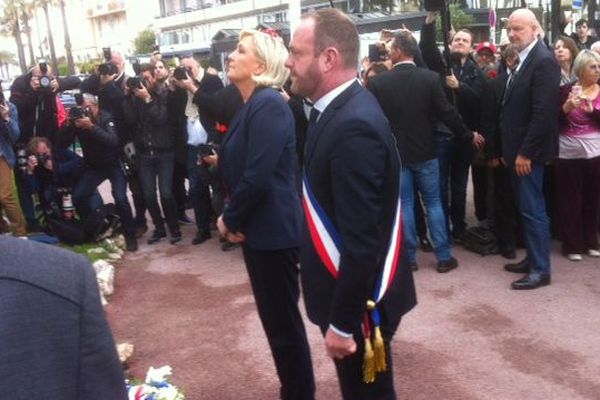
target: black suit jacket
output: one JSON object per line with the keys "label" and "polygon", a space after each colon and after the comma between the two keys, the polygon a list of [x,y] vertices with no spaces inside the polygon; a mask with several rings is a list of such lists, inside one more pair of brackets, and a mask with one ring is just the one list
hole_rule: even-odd
{"label": "black suit jacket", "polygon": [[503,156],[506,162],[512,165],[518,155],[522,155],[532,160],[533,163],[542,164],[555,158],[558,153],[558,132],[560,80],[560,69],[553,55],[542,42],[538,41],[520,67],[514,81],[505,95],[500,118],[500,126]]}
{"label": "black suit jacket", "polygon": [[123,371],[118,359],[112,335],[100,302],[98,285],[93,267],[83,257],[66,250],[19,239],[1,237],[0,245],[0,398],[15,400],[36,399],[59,400],[127,400]]}
{"label": "black suit jacket", "polygon": [[279,92],[269,88],[263,88],[256,90],[234,118],[222,143],[219,164],[227,194],[226,205],[223,215],[224,224],[233,232],[242,232],[246,237],[246,243],[252,248],[258,250],[270,250],[285,249],[299,246],[302,223],[302,213],[296,187],[296,158],[294,120],[290,110]]}
{"label": "black suit jacket", "polygon": [[[326,327],[330,324],[346,332],[359,332],[361,322],[367,299],[372,298],[375,284],[381,270],[393,222],[393,216],[398,199],[401,167],[394,139],[384,115],[373,96],[355,82],[331,102],[320,117],[315,130],[308,128],[304,166],[306,175],[313,193],[321,207],[331,220],[341,238],[340,265],[337,281],[332,277],[318,256],[306,226],[301,254],[301,275],[304,296],[309,318],[321,327]],[[411,309],[416,303],[415,290],[411,271],[403,257],[392,286],[384,297],[382,305],[383,325],[393,331],[397,326],[402,315]]]}
{"label": "black suit jacket", "polygon": [[445,123],[452,131],[456,135],[467,140],[472,140],[472,134],[464,124],[456,109],[447,100],[437,74],[432,71],[417,67],[412,64],[398,64],[391,70],[382,73],[368,80],[368,88],[377,99],[389,121],[392,131],[396,137],[401,158],[404,164],[413,164],[427,161],[436,157],[436,153],[434,133],[435,124],[438,119]]}

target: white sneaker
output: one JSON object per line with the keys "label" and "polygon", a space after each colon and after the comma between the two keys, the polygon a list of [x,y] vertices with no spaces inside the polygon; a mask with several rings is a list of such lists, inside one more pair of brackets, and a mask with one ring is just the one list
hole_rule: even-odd
{"label": "white sneaker", "polygon": [[600,250],[594,249],[589,249],[588,251],[588,255],[591,257],[600,257]]}
{"label": "white sneaker", "polygon": [[570,261],[582,261],[582,258],[581,254],[568,254],[567,257]]}

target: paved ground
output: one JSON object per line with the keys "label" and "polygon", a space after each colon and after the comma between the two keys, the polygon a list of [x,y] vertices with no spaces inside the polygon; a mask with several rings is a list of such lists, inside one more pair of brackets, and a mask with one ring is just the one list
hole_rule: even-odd
{"label": "paved ground", "polygon": [[[436,274],[432,254],[419,254],[421,269],[415,275],[418,291],[419,304],[404,320],[394,343],[394,360],[397,391],[400,399],[562,399],[600,399],[600,260],[587,258],[581,263],[572,263],[559,256],[556,242],[553,257],[553,284],[549,287],[527,292],[514,292],[509,289],[510,282],[519,276],[503,271],[504,260],[498,256],[481,257],[457,248],[454,253],[462,265],[448,274]],[[165,242],[152,246],[142,245],[139,252],[127,256],[117,271],[115,291],[107,310],[117,341],[132,341],[137,348],[129,369],[134,376],[143,377],[148,367],[170,364],[174,371],[174,383],[183,388],[190,399],[240,400],[251,399],[268,400],[277,398],[278,386],[266,341],[259,323],[239,250],[228,253],[220,252],[216,238],[198,246],[189,245],[193,232],[192,227],[184,227],[184,245],[172,246]],[[340,399],[332,364],[324,354],[319,332],[308,322],[318,388],[317,399]]]}

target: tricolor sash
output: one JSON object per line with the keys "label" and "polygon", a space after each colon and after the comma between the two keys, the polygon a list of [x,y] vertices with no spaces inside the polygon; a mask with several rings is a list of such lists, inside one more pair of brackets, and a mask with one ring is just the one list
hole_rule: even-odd
{"label": "tricolor sash", "polygon": [[[306,174],[304,172],[303,181],[303,206],[311,238],[319,257],[333,278],[337,279],[340,261],[341,238],[332,222],[319,204],[310,187]],[[379,303],[392,283],[398,267],[402,237],[401,203],[399,190],[397,205],[395,211],[392,231],[382,271],[378,277],[373,296],[375,304]]]}

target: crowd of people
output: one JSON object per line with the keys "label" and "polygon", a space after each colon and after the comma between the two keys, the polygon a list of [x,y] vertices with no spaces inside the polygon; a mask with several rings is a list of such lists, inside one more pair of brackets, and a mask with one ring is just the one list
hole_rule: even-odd
{"label": "crowd of people", "polygon": [[[476,45],[469,30],[454,32],[445,55],[435,43],[435,12],[427,14],[419,43],[407,29],[385,34],[386,62],[367,63],[362,77],[356,71],[359,49],[358,32],[348,16],[332,8],[304,14],[287,50],[278,36],[252,30],[243,30],[235,51],[228,57],[227,86],[190,56],[171,72],[160,58],[140,67],[136,77],[125,76],[122,55],[113,51],[110,65],[80,84],[81,104],[62,116],[55,92],[77,85],[70,79],[53,78],[51,68],[40,64],[14,82],[10,101],[2,104],[1,156],[2,204],[17,236],[37,227],[31,193],[37,192],[43,211],[50,213],[62,199],[62,216],[77,213],[83,222],[104,206],[97,190],[100,183],[109,179],[118,217],[130,252],[137,250],[137,239],[146,232],[146,209],[155,228],[146,241],[151,245],[168,236],[172,245],[183,240],[179,224],[187,221],[186,178],[197,229],[192,245],[209,240],[213,222],[228,248],[241,246],[261,321],[275,361],[283,399],[314,399],[315,386],[310,352],[298,304],[300,281],[309,319],[320,327],[328,355],[334,360],[344,399],[395,399],[390,345],[402,316],[416,304],[412,271],[418,270],[417,249],[435,252],[438,273],[446,273],[460,266],[451,245],[468,242],[473,235],[466,223],[466,200],[469,169],[473,180],[475,213],[480,225],[496,237],[497,253],[514,260],[519,244],[526,248],[526,259],[505,265],[505,270],[525,275],[511,284],[514,290],[535,289],[551,283],[550,242],[552,233],[561,237],[564,255],[571,261],[600,256],[598,238],[600,207],[600,54],[586,48],[593,39],[561,37],[550,47],[533,12],[524,8],[512,13],[506,24],[509,42],[496,46],[487,42]],[[13,194],[11,176],[14,163],[20,208]],[[82,160],[69,147],[77,137],[83,152]],[[72,200],[74,211],[58,188],[69,187],[66,198]],[[128,185],[133,197],[135,214],[126,195]],[[15,161],[24,152],[26,162]]]}

